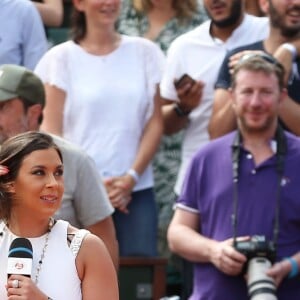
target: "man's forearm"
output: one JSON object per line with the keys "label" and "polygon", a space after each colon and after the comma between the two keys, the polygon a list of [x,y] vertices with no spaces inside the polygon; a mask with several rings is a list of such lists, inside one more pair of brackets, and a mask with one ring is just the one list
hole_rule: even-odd
{"label": "man's forearm", "polygon": [[198,233],[193,229],[186,226],[178,224],[169,228],[168,237],[169,246],[171,251],[181,256],[190,261],[195,262],[212,262],[212,254],[218,242],[205,237]]}

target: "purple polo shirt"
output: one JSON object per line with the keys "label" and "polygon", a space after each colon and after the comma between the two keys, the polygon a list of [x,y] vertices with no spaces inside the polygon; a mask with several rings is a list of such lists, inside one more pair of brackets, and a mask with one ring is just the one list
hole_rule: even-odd
{"label": "purple polo shirt", "polygon": [[[233,228],[231,222],[231,218],[233,211],[233,183],[231,151],[231,147],[236,133],[234,132],[213,141],[202,148],[193,158],[185,179],[182,193],[178,199],[177,206],[200,214],[200,225],[202,235],[220,241],[233,237]],[[277,194],[278,174],[276,170],[276,155],[256,166],[251,153],[241,148],[240,155],[240,165],[238,189],[239,197],[237,219],[237,236],[250,235],[264,235],[269,239],[273,239],[273,228]],[[281,188],[278,248],[277,252],[278,260],[294,254],[300,250],[300,139],[286,132],[288,149],[285,159],[284,175],[281,181]],[[227,276],[216,269],[212,264],[206,263],[195,264],[194,283],[194,290],[190,300],[244,300],[248,299],[246,283],[242,276]],[[300,299],[300,279],[290,279],[284,281],[277,291],[280,300]]]}

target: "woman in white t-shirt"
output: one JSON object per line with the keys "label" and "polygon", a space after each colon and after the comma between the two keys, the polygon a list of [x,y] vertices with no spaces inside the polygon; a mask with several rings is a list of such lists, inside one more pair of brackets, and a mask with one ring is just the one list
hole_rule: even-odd
{"label": "woman in white t-shirt", "polygon": [[42,129],[62,136],[78,144],[92,156],[105,180],[110,199],[116,210],[114,217],[121,255],[156,256],[157,216],[153,190],[153,178],[150,162],[158,146],[162,132],[162,120],[159,99],[157,95],[158,87],[164,62],[164,55],[154,43],[143,38],[120,35],[115,29],[115,23],[118,17],[120,8],[120,0],[74,0],[73,29],[73,40],[54,47],[43,57],[36,68],[36,72],[45,83],[47,98]]}

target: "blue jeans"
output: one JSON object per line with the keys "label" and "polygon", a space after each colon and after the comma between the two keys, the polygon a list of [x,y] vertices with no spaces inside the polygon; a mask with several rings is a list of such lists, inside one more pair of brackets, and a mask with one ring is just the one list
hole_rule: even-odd
{"label": "blue jeans", "polygon": [[154,190],[151,188],[132,193],[132,199],[128,206],[129,213],[125,214],[117,210],[113,213],[113,218],[116,230],[116,233],[119,245],[119,252],[120,256],[157,256],[157,210],[154,195]]}

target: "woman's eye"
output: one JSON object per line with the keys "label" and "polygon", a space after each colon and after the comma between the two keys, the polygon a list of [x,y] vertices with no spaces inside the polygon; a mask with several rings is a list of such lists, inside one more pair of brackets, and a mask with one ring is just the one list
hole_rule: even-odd
{"label": "woman's eye", "polygon": [[32,172],[34,173],[32,174],[37,175],[44,175],[44,171],[42,170],[37,170]]}
{"label": "woman's eye", "polygon": [[60,169],[56,171],[55,176],[62,176],[63,174],[63,169]]}

